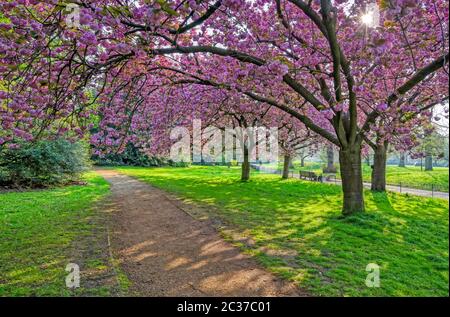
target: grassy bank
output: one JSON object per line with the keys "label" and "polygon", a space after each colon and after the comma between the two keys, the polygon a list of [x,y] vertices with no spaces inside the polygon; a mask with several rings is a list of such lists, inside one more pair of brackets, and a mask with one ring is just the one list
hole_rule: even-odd
{"label": "grassy bank", "polygon": [[[36,296],[109,295],[115,290],[115,281],[109,261],[106,238],[105,218],[93,206],[109,192],[109,186],[102,178],[93,173],[84,176],[88,184],[84,186],[70,186],[56,189],[19,192],[0,193],[0,296]],[[80,288],[73,290],[66,288],[65,280],[68,273],[65,270],[68,263],[77,263],[80,267],[81,273]]]}

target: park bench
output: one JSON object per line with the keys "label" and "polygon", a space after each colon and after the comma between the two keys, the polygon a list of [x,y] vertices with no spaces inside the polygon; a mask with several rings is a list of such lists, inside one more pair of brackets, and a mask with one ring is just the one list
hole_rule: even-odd
{"label": "park bench", "polygon": [[309,171],[300,171],[299,173],[300,179],[305,179],[313,181],[319,181],[319,176],[313,172]]}
{"label": "park bench", "polygon": [[327,173],[325,174],[324,172],[323,177],[325,180],[326,181],[330,182],[331,181],[336,181],[336,174],[334,173]]}

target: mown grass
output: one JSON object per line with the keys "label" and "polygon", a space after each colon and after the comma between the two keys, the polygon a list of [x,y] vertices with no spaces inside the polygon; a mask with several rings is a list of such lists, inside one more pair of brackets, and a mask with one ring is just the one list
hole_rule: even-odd
{"label": "mown grass", "polygon": [[[448,296],[449,291],[448,280],[448,201],[395,194],[376,194],[365,192],[367,211],[347,218],[341,216],[341,189],[337,186],[290,179],[283,181],[276,175],[264,175],[253,172],[251,182],[239,182],[239,168],[213,167],[192,167],[188,168],[117,168],[120,172],[133,176],[180,196],[191,202],[216,206],[212,210],[254,241],[254,246],[240,245],[248,252],[253,254],[270,270],[297,283],[314,295],[345,296]],[[369,288],[365,284],[367,274],[365,270],[368,263],[377,263],[381,269],[381,288]]]}
{"label": "mown grass", "polygon": [[94,204],[106,195],[109,190],[109,186],[102,178],[95,174],[89,172],[85,177],[88,184],[84,186],[71,186],[54,189],[20,192],[0,193],[0,296],[60,296],[83,295],[110,295],[112,286],[95,283],[86,286],[84,276],[81,277],[81,288],[74,290],[68,289],[65,284],[65,279],[68,273],[65,269],[67,264],[83,255],[83,264],[79,263],[80,269],[93,274],[100,274],[110,268],[104,255],[106,250],[92,250],[86,253],[91,244],[95,246],[99,239],[105,239],[104,232],[98,227],[103,222],[97,222],[97,211],[93,208]]}
{"label": "mown grass", "polygon": [[[386,180],[387,184],[396,185],[401,184],[405,187],[416,188],[428,190],[432,190],[432,186],[435,191],[449,192],[449,169],[442,167],[434,167],[432,171],[426,171],[422,170],[417,166],[400,167],[396,166],[387,166],[386,175]],[[364,180],[370,182],[371,178],[371,168],[366,165],[363,168],[363,176]]]}
{"label": "mown grass", "polygon": [[[449,168],[441,167],[434,167],[432,171],[424,171],[418,166],[413,166],[401,167],[389,165],[386,168],[386,183],[390,185],[401,185],[405,187],[446,192],[449,192]],[[304,167],[300,166],[299,162],[294,162],[294,171],[296,172],[300,170],[312,171],[318,174],[322,174],[322,166],[323,164],[315,162],[307,162]],[[366,164],[362,164],[363,180],[370,183],[372,170],[372,168]],[[282,169],[282,162],[277,164],[268,164],[266,165],[275,168]],[[339,169],[336,177],[340,178]]]}

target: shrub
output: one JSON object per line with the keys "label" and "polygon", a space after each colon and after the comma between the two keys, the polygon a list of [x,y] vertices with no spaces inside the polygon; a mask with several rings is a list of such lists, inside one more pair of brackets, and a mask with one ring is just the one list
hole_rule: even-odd
{"label": "shrub", "polygon": [[189,165],[189,163],[180,162],[178,163],[166,158],[162,157],[154,156],[150,156],[144,153],[138,148],[130,143],[126,147],[126,149],[121,153],[112,153],[106,154],[103,158],[96,155],[92,156],[92,159],[96,165],[103,166],[129,166],[152,167],[172,166],[179,167],[185,167]]}
{"label": "shrub", "polygon": [[73,143],[64,139],[39,141],[32,143],[22,143],[19,148],[13,149],[4,148],[0,150],[0,185],[4,186],[21,187],[44,187],[62,184],[78,180],[81,174],[89,168],[89,158],[87,146],[81,143]]}
{"label": "shrub", "polygon": [[191,164],[188,162],[175,162],[171,160],[168,160],[168,164],[169,166],[178,167],[189,167]]}

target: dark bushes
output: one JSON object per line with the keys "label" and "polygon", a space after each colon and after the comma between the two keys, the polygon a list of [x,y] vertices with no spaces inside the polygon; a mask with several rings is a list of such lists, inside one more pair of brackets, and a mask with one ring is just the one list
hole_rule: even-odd
{"label": "dark bushes", "polygon": [[125,150],[121,153],[111,153],[101,157],[94,155],[92,159],[96,165],[103,166],[129,166],[152,167],[172,166],[181,167],[185,167],[189,165],[188,163],[184,163],[182,162],[178,163],[166,158],[162,157],[154,156],[150,156],[144,153],[132,144],[128,144]]}
{"label": "dark bushes", "polygon": [[80,143],[73,143],[63,139],[58,139],[49,141],[39,141],[31,143],[22,143],[18,149],[0,148],[0,186],[17,187],[44,187],[63,184],[78,180],[81,174],[89,168],[89,160],[88,147]]}

